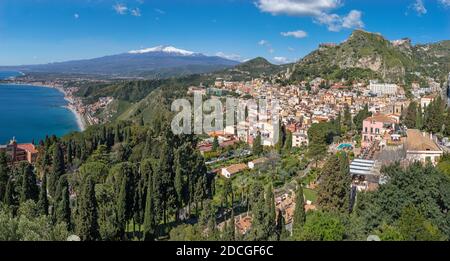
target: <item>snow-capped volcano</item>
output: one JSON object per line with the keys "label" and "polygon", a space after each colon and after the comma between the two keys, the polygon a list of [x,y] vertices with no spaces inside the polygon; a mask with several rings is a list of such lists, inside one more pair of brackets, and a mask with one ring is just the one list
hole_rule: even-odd
{"label": "snow-capped volcano", "polygon": [[198,53],[177,48],[170,46],[161,45],[155,47],[129,51],[129,52],[84,60],[77,60],[50,64],[34,65],[15,67],[15,70],[30,72],[60,73],[79,74],[90,74],[109,75],[131,77],[137,76],[137,77],[160,78],[192,74],[206,73],[221,70],[232,67],[240,63],[239,62],[215,56],[208,56]]}
{"label": "snow-capped volcano", "polygon": [[181,49],[171,46],[160,45],[155,47],[142,49],[138,50],[134,50],[127,52],[130,54],[141,54],[155,52],[161,52],[171,54],[182,55],[186,56],[190,56],[196,54],[196,53],[189,51]]}

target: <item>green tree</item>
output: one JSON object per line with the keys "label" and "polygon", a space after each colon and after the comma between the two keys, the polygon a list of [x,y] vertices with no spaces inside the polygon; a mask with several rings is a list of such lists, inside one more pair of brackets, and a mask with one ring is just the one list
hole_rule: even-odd
{"label": "green tree", "polygon": [[284,150],[287,152],[289,152],[291,150],[292,146],[292,132],[288,131],[286,131],[286,138],[284,146]]}
{"label": "green tree", "polygon": [[99,231],[98,219],[97,206],[97,202],[95,194],[95,184],[91,178],[87,178],[82,188],[79,201],[78,210],[78,217],[77,232],[81,239],[87,241],[100,240]]}
{"label": "green tree", "polygon": [[122,183],[121,183],[119,195],[117,201],[117,208],[119,228],[120,234],[122,238],[125,236],[125,232],[128,221],[129,214],[129,207],[130,201],[129,192],[130,190],[129,185],[130,183],[127,176],[122,177]]}
{"label": "green tree", "polygon": [[37,201],[39,196],[39,189],[37,185],[36,178],[36,177],[33,171],[33,167],[31,164],[27,163],[22,163],[20,167],[22,174],[21,181],[22,183],[20,197],[20,202],[24,202],[30,199],[34,201]]}
{"label": "green tree", "polygon": [[306,215],[304,205],[304,198],[303,189],[300,183],[296,192],[294,216],[293,217],[293,228],[294,233],[299,233],[301,230],[304,224],[306,219]]}
{"label": "green tree", "polygon": [[317,203],[325,210],[336,211],[344,213],[349,211],[349,206],[351,178],[349,172],[349,162],[346,153],[342,152],[338,154],[330,156],[323,168],[320,175],[320,184],[318,190],[318,196]]}
{"label": "green tree", "polygon": [[344,108],[344,114],[343,119],[344,127],[345,125],[347,131],[351,130],[352,128],[352,118],[349,106],[346,104]]}
{"label": "green tree", "polygon": [[285,220],[284,218],[281,210],[278,210],[277,219],[276,225],[277,241],[280,241],[285,240],[289,238],[289,233],[286,228]]}
{"label": "green tree", "polygon": [[38,206],[42,215],[48,215],[49,213],[48,211],[49,207],[49,203],[47,195],[47,174],[44,173],[41,183],[40,191],[39,193],[39,197]]}
{"label": "green tree", "polygon": [[215,136],[212,144],[212,151],[214,151],[214,152],[218,150],[219,148],[219,142],[217,136]]}
{"label": "green tree", "polygon": [[423,127],[423,114],[421,105],[419,102],[417,109],[416,117],[415,122],[415,128],[421,130]]}
{"label": "green tree", "polygon": [[303,228],[299,234],[294,234],[294,238],[297,240],[310,241],[339,241],[343,240],[345,232],[345,227],[337,216],[333,214],[328,212],[315,211],[307,215],[306,221]]}
{"label": "green tree", "polygon": [[257,155],[258,156],[262,154],[263,152],[263,147],[262,142],[261,135],[258,131],[258,134],[254,140],[253,143],[252,151],[253,155]]}
{"label": "green tree", "polygon": [[56,218],[57,222],[63,222],[67,224],[69,231],[71,228],[71,218],[70,197],[68,185],[67,183],[62,187],[61,192],[61,194],[60,199],[56,206]]}
{"label": "green tree", "polygon": [[278,123],[278,142],[275,144],[275,148],[280,155],[284,146],[285,138],[285,129],[283,124],[282,123],[281,118]]}
{"label": "green tree", "polygon": [[251,198],[251,210],[253,219],[252,223],[252,227],[248,233],[248,240],[255,241],[267,240],[268,236],[266,233],[266,214],[267,214],[265,206],[265,199],[260,195],[264,195],[264,188],[260,182],[256,182],[252,187]]}
{"label": "green tree", "polygon": [[144,240],[149,241],[153,241],[156,237],[156,226],[155,211],[153,199],[153,186],[152,177],[151,175],[147,178],[149,179],[147,184],[148,186],[147,191],[146,202],[144,218]]}
{"label": "green tree", "polygon": [[369,111],[368,106],[368,104],[365,104],[364,108],[358,112],[355,116],[353,120],[354,121],[355,127],[359,134],[360,133],[361,133],[363,126],[363,122],[364,120],[372,115]]}
{"label": "green tree", "polygon": [[273,188],[272,185],[271,185],[266,188],[265,197],[265,226],[267,238],[274,239],[273,237],[276,236],[276,213],[275,200],[273,192]]}
{"label": "green tree", "polygon": [[406,111],[406,113],[404,117],[404,124],[409,128],[414,128],[416,127],[417,113],[417,104],[415,101],[411,101]]}
{"label": "green tree", "polygon": [[7,183],[5,194],[3,200],[6,206],[13,206],[17,204],[15,189],[15,183],[12,177],[10,177]]}
{"label": "green tree", "polygon": [[10,173],[9,174],[9,169],[7,160],[7,156],[5,152],[1,150],[0,155],[0,202],[3,202],[4,196],[5,196],[6,188],[8,181]]}
{"label": "green tree", "polygon": [[437,133],[441,132],[444,122],[444,108],[445,104],[443,103],[442,98],[439,96],[427,106],[425,112],[425,123],[424,125],[428,131],[435,133]]}
{"label": "green tree", "polygon": [[56,143],[54,147],[52,162],[52,168],[48,181],[48,189],[51,196],[55,196],[55,192],[58,181],[62,174],[63,175],[65,171],[64,155],[63,150],[60,143]]}
{"label": "green tree", "polygon": [[412,241],[429,241],[444,240],[445,238],[441,233],[438,228],[429,221],[413,206],[408,206],[403,209],[400,217],[398,221],[398,229],[401,234],[405,240]]}

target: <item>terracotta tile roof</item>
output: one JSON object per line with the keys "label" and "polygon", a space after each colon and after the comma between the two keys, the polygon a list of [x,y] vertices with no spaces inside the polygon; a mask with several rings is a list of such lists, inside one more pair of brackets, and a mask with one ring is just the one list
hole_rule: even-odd
{"label": "terracotta tile roof", "polygon": [[395,123],[397,122],[395,118],[390,117],[387,115],[381,114],[377,114],[379,115],[376,115],[366,118],[365,121],[373,121],[387,123]]}
{"label": "terracotta tile roof", "polygon": [[234,174],[246,169],[247,169],[247,165],[242,163],[240,164],[236,164],[229,166],[225,168],[230,174]]}
{"label": "terracotta tile roof", "polygon": [[34,153],[38,153],[38,152],[33,144],[29,143],[30,144],[18,144],[17,146],[18,148],[34,154]]}
{"label": "terracotta tile roof", "polygon": [[407,136],[406,147],[408,151],[440,151],[440,149],[436,144],[435,142],[431,140],[428,136],[424,136],[419,130],[415,129],[409,129],[407,132]]}

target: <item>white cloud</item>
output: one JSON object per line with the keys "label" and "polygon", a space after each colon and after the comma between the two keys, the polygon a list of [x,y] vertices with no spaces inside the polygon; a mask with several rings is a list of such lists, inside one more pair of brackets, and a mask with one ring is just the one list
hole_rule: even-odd
{"label": "white cloud", "polygon": [[281,64],[291,63],[290,62],[290,60],[288,58],[284,57],[274,57],[273,59],[276,63]]}
{"label": "white cloud", "polygon": [[341,0],[258,0],[255,4],[261,11],[270,13],[274,15],[278,15],[283,14],[297,16],[315,16],[319,15],[324,12],[327,12],[340,6],[341,4]]}
{"label": "white cloud", "polygon": [[215,55],[219,57],[231,60],[239,61],[243,59],[242,58],[240,55],[236,54],[226,54],[223,52],[217,52]]}
{"label": "white cloud", "polygon": [[438,1],[446,7],[450,7],[450,0],[440,0]]}
{"label": "white cloud", "polygon": [[153,10],[158,13],[163,15],[167,13],[166,12],[160,9],[156,8]]}
{"label": "white cloud", "polygon": [[317,17],[316,17],[315,21],[320,24],[326,25],[329,31],[335,32],[339,32],[343,28],[351,29],[356,28],[363,28],[364,24],[361,18],[363,14],[357,10],[351,10],[346,16],[342,17],[336,14],[328,14],[324,13]]}
{"label": "white cloud", "polygon": [[295,49],[291,47],[286,48],[289,50],[287,51],[294,52],[295,50]]}
{"label": "white cloud", "polygon": [[[267,12],[273,15],[307,16],[313,17],[315,22],[319,24],[326,25],[329,31],[337,32],[345,28],[349,29],[354,28],[361,28],[365,26],[362,20],[362,12],[354,9],[345,16],[333,13],[331,11],[342,6],[343,0],[257,0],[256,5],[262,12]],[[439,0],[442,1],[450,1],[450,0]]]}
{"label": "white cloud", "polygon": [[142,16],[141,15],[141,12],[139,8],[136,8],[131,10],[131,15],[138,17]]}
{"label": "white cloud", "polygon": [[128,7],[127,6],[123,4],[117,3],[117,4],[113,6],[113,8],[116,12],[118,14],[123,15],[127,13],[128,9]]}
{"label": "white cloud", "polygon": [[260,45],[265,46],[271,44],[266,40],[261,40],[257,43]]}
{"label": "white cloud", "polygon": [[79,19],[79,17],[80,17],[78,13],[75,13],[74,16],[75,19]]}
{"label": "white cloud", "polygon": [[[412,4],[411,8],[416,11],[417,15],[421,16],[427,13],[427,10],[424,4],[423,0],[416,0],[414,4]],[[450,3],[450,0],[446,0],[449,1]]]}
{"label": "white cloud", "polygon": [[260,40],[258,43],[258,45],[260,45],[268,49],[266,50],[270,53],[274,53],[275,51],[272,46],[270,42],[266,40]]}
{"label": "white cloud", "polygon": [[303,38],[307,37],[307,33],[305,31],[301,30],[296,30],[298,31],[282,32],[281,31],[281,35],[286,37]]}
{"label": "white cloud", "polygon": [[362,18],[362,12],[357,10],[351,10],[348,15],[343,18],[343,21],[342,26],[345,28],[351,29],[352,28],[363,28],[364,26],[364,24],[361,18]]}

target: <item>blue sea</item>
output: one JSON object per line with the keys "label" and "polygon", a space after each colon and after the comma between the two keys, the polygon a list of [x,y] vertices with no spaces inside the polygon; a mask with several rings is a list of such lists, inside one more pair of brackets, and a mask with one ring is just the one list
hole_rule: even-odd
{"label": "blue sea", "polygon": [[[62,136],[73,131],[79,131],[75,115],[71,111],[64,107],[68,103],[64,99],[64,95],[56,89],[34,86],[20,85],[0,84],[0,144],[4,144],[14,137],[20,143],[26,143],[34,140],[37,143],[47,135],[53,135]],[[0,79],[4,79],[12,77],[18,76],[22,73],[16,72],[0,72]]]}

